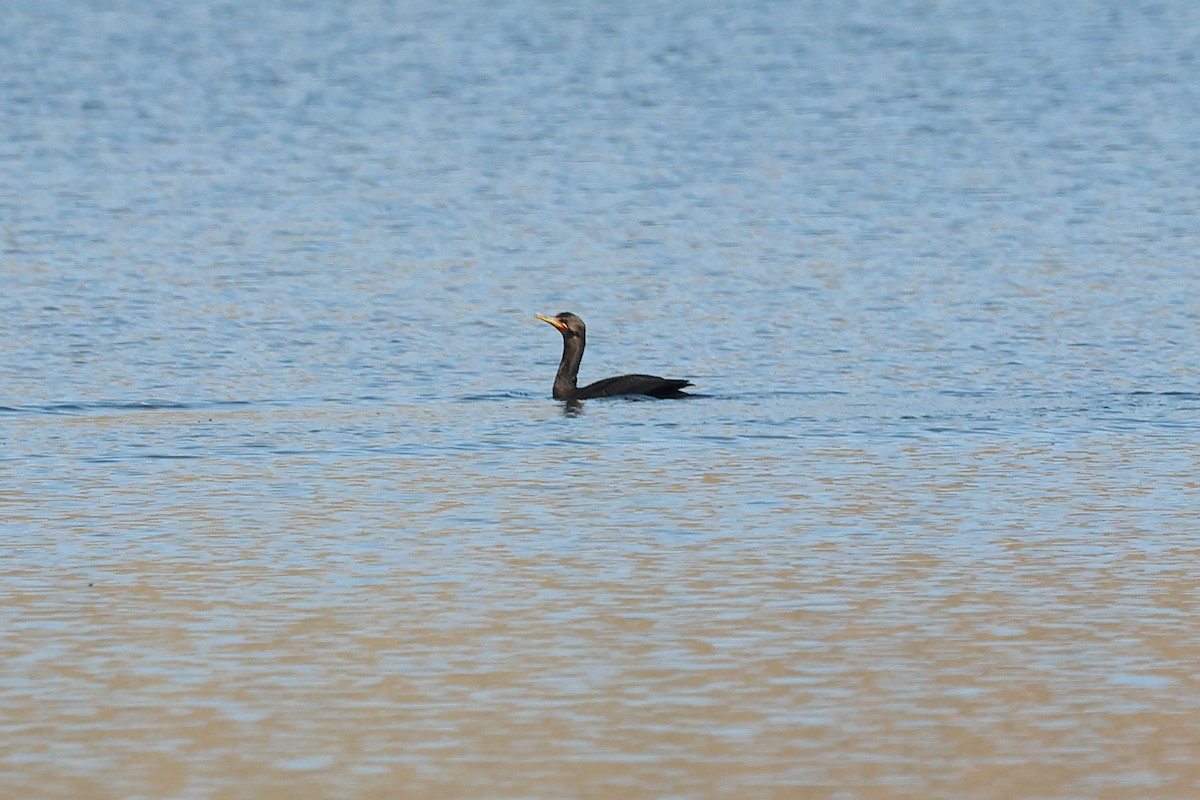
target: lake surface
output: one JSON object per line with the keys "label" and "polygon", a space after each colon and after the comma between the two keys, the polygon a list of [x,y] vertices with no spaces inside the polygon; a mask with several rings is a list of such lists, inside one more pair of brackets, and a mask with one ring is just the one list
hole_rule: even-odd
{"label": "lake surface", "polygon": [[[0,35],[0,797],[27,798],[491,797],[496,798],[1193,798],[1200,795],[1200,304],[1200,5],[1190,2],[794,2],[194,3],[13,0]],[[565,310],[589,322],[582,382],[633,370],[691,379],[699,396],[679,401],[601,400],[570,409],[549,398],[561,337],[532,315]]]}

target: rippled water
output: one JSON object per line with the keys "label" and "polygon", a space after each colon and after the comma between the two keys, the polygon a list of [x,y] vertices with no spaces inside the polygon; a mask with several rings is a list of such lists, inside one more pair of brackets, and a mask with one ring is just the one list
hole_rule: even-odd
{"label": "rippled water", "polygon": [[[1197,582],[1200,239],[1200,8],[1188,3],[719,3],[241,4],[10,2],[0,34],[0,587],[0,797],[707,797],[1188,798],[1200,795],[1200,586]],[[592,401],[572,410],[549,398],[561,341],[533,312],[577,311],[590,327],[582,381],[636,369],[692,380],[700,396],[684,401]]]}

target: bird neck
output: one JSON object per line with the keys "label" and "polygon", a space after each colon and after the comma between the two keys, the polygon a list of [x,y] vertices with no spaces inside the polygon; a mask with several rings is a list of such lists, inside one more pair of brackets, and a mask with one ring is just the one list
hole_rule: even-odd
{"label": "bird neck", "polygon": [[563,353],[553,386],[553,397],[557,399],[568,400],[574,397],[577,387],[577,377],[585,346],[585,339],[581,336],[564,337]]}

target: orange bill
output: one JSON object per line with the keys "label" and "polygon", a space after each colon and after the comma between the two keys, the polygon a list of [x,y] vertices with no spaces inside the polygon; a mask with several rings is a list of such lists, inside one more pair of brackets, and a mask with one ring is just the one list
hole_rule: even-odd
{"label": "orange bill", "polygon": [[561,332],[566,330],[567,325],[561,321],[555,318],[546,316],[542,314],[538,313],[534,315],[539,319],[550,324],[556,328]]}

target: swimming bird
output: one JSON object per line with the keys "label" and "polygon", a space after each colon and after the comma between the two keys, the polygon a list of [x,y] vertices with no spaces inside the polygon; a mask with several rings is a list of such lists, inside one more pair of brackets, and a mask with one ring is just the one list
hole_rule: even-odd
{"label": "swimming bird", "polygon": [[536,314],[537,318],[555,327],[563,336],[563,353],[553,386],[553,399],[570,401],[622,395],[644,395],[661,399],[687,397],[687,393],[680,390],[692,385],[690,381],[679,379],[667,379],[657,376],[642,374],[629,374],[603,379],[581,388],[577,388],[577,375],[586,344],[586,326],[581,318],[570,312],[562,312],[552,317]]}

